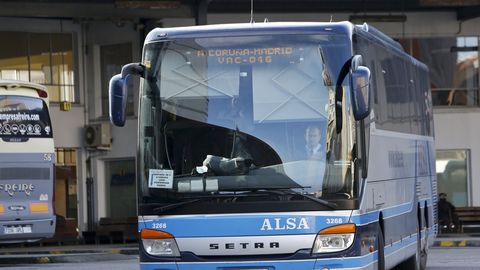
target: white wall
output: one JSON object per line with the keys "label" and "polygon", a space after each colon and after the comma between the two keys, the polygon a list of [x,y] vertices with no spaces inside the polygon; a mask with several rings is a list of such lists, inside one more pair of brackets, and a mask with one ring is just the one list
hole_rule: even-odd
{"label": "white wall", "polygon": [[[140,33],[134,22],[127,21],[119,23],[108,21],[103,21],[99,22],[89,22],[86,40],[86,44],[89,49],[89,54],[86,56],[88,69],[87,74],[88,79],[87,86],[87,98],[89,107],[88,120],[89,124],[101,122],[109,122],[109,120],[102,116],[101,98],[102,88],[101,74],[100,49],[101,45],[109,45],[132,42],[132,62],[140,62],[141,58],[141,51],[143,44],[140,44]],[[133,159],[136,153],[137,135],[138,86],[137,83],[134,90],[134,106],[135,116],[128,116],[124,127],[112,127],[112,142],[111,149],[106,151],[89,151],[88,153],[92,158],[92,176],[94,180],[95,216],[97,220],[108,215],[108,203],[107,198],[108,185],[105,173],[106,169],[105,167],[106,161],[116,159]]]}
{"label": "white wall", "polygon": [[83,146],[83,140],[84,116],[84,107],[80,105],[73,105],[71,111],[61,111],[58,104],[51,104],[50,109],[51,118],[55,143],[55,147],[72,147],[77,148]]}
{"label": "white wall", "polygon": [[478,124],[480,117],[480,109],[434,109],[435,133],[435,143],[437,149],[470,149],[470,174],[471,181],[470,186],[471,188],[469,196],[471,199],[471,203],[476,206],[480,205],[480,166],[477,165],[480,164],[480,140],[478,135],[480,132],[480,125]]}
{"label": "white wall", "polygon": [[[95,120],[102,117],[101,98],[102,88],[101,73],[100,46],[107,45],[111,45],[125,43],[132,43],[132,61],[141,61],[141,52],[143,44],[140,44],[140,35],[135,23],[127,21],[119,23],[108,21],[103,21],[99,22],[91,22],[87,24],[86,44],[88,52],[86,56],[87,66],[87,71],[86,71],[88,79],[87,85],[87,89],[89,109],[89,120]],[[134,93],[134,100],[138,101],[138,88]],[[137,111],[137,102],[134,102],[135,112]]]}

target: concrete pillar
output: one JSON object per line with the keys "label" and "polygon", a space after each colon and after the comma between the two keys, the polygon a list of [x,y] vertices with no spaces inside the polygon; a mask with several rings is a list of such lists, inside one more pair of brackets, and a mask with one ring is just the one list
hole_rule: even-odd
{"label": "concrete pillar", "polygon": [[195,24],[198,25],[206,25],[207,23],[208,3],[209,5],[210,0],[199,0],[196,2],[195,9]]}

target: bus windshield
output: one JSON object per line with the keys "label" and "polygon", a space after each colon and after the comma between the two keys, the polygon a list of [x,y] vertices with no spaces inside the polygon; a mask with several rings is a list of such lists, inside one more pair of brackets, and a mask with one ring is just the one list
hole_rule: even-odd
{"label": "bus windshield", "polygon": [[[228,206],[218,204],[217,211],[214,203],[227,200],[238,204],[247,203],[259,206],[257,202],[284,202],[294,206],[297,201],[299,210],[316,210],[326,207],[338,209],[351,208],[353,204],[344,203],[357,198],[356,184],[353,175],[353,125],[347,123],[341,134],[335,133],[335,84],[342,65],[348,60],[350,51],[348,37],[333,35],[276,35],[194,38],[151,43],[145,46],[143,63],[147,69],[141,93],[139,148],[139,172],[140,212],[146,206],[148,214],[180,207],[185,214],[195,212],[189,202],[212,204],[207,211],[228,212]],[[272,207],[271,211],[283,211],[281,203]],[[240,206],[234,211],[248,211]]]}
{"label": "bus windshield", "polygon": [[32,97],[8,95],[6,96],[0,96],[0,137],[4,140],[8,140],[11,138],[52,138],[52,130],[47,105],[42,99]]}

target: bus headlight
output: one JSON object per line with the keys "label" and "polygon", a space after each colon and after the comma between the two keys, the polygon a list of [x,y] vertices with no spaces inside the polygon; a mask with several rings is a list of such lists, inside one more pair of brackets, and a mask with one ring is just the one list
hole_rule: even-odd
{"label": "bus headlight", "polygon": [[336,252],[348,249],[352,245],[354,241],[355,234],[356,228],[355,224],[344,224],[340,225],[327,228],[319,232],[315,239],[314,244],[312,249],[312,253],[323,253]]}
{"label": "bus headlight", "polygon": [[175,240],[171,234],[161,231],[147,229],[143,229],[140,234],[143,247],[146,252],[151,255],[165,257],[179,257],[180,253],[177,245]]}

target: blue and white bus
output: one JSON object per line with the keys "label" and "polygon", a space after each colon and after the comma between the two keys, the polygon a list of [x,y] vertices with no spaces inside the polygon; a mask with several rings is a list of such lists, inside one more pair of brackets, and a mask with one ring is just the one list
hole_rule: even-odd
{"label": "blue and white bus", "polygon": [[141,269],[291,270],[308,269],[388,269],[399,265],[400,269],[424,269],[429,246],[436,235],[436,188],[431,100],[427,67],[405,53],[399,44],[368,25],[354,25],[348,22],[334,23],[281,23],[235,24],[156,29],[150,32],[145,41],[142,62],[125,65],[121,73],[110,80],[110,117],[115,126],[124,126],[129,77],[141,75],[138,136],[137,179]]}
{"label": "blue and white bus", "polygon": [[52,237],[55,231],[56,219],[54,211],[54,164],[55,160],[53,135],[48,106],[49,106],[47,90],[44,86],[28,82],[8,80],[0,80],[0,243],[31,242],[46,238]]}

